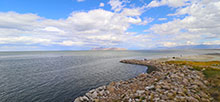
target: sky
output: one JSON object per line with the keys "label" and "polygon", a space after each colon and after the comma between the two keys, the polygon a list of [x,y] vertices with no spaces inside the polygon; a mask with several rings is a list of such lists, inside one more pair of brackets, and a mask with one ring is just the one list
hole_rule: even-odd
{"label": "sky", "polygon": [[160,47],[171,47],[187,45],[220,45],[220,0],[0,0],[0,51],[22,51],[45,50],[89,50],[93,48],[104,47],[108,48],[111,47],[125,48],[131,50],[137,50],[152,49]]}

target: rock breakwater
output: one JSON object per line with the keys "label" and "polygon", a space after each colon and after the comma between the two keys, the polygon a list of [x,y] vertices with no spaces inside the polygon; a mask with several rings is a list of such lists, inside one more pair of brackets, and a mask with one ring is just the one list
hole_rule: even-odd
{"label": "rock breakwater", "polygon": [[204,80],[204,75],[199,71],[194,70],[190,70],[191,68],[187,66],[177,66],[173,64],[169,64],[162,62],[161,62],[154,60],[122,60],[121,62],[123,63],[136,64],[156,67],[158,71],[154,71],[150,73],[147,73],[141,74],[134,78],[125,81],[113,82],[108,85],[97,88],[90,91],[83,96],[76,98],[74,102],[150,102],[148,101],[155,102],[209,102],[213,100],[207,90],[207,86],[208,82]]}

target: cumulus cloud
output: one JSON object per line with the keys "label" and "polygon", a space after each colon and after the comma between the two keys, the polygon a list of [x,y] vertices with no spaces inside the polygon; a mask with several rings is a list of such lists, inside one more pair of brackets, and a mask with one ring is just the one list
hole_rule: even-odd
{"label": "cumulus cloud", "polygon": [[46,45],[50,43],[52,41],[50,39],[38,38],[29,37],[25,36],[20,36],[22,37],[4,37],[0,38],[0,44],[18,44],[19,43],[28,45],[31,44],[41,44],[39,43]]}
{"label": "cumulus cloud", "polygon": [[209,45],[220,45],[220,40],[215,40],[211,41],[206,41],[202,44]]}
{"label": "cumulus cloud", "polygon": [[123,15],[128,16],[140,16],[142,14],[141,9],[137,8],[129,9],[131,8],[124,8],[122,12]]}
{"label": "cumulus cloud", "polygon": [[99,7],[104,7],[105,4],[101,2],[99,5]]}
{"label": "cumulus cloud", "polygon": [[25,51],[34,51],[32,50],[36,51],[40,50],[38,51],[43,50],[47,50],[49,49],[44,49],[40,47],[36,46],[26,46],[22,45],[24,46],[12,45],[2,45],[4,46],[0,46],[1,51],[24,51],[25,48]]}
{"label": "cumulus cloud", "polygon": [[43,30],[50,32],[55,32],[64,33],[66,32],[55,27],[53,27],[47,26],[49,27],[45,27]]}
{"label": "cumulus cloud", "polygon": [[61,45],[68,46],[79,45],[83,45],[83,42],[74,42],[70,40],[66,40],[68,41],[62,41],[61,43],[57,43]]}
{"label": "cumulus cloud", "polygon": [[40,20],[44,19],[34,14],[20,14],[13,12],[8,12],[6,13],[0,12],[0,28],[14,29],[21,30],[32,30],[28,27],[33,25],[37,27],[38,26],[40,26],[36,24],[41,21]]}
{"label": "cumulus cloud", "polygon": [[126,0],[111,0],[107,3],[110,4],[112,10],[116,11],[117,12],[121,11],[125,6],[126,5],[124,4],[129,2]]}
{"label": "cumulus cloud", "polygon": [[190,41],[186,41],[186,45],[198,45],[194,42]]}
{"label": "cumulus cloud", "polygon": [[153,18],[149,18],[145,17],[143,21],[140,23],[138,24],[141,25],[147,25],[147,24],[152,22],[154,19]]}
{"label": "cumulus cloud", "polygon": [[[179,6],[172,6],[175,7],[179,7],[183,5],[185,5],[184,7],[178,8],[174,14],[169,14],[169,16],[173,16],[177,19],[175,19],[166,23],[153,25],[152,27],[146,30],[145,31],[160,35],[160,39],[165,41],[169,41],[175,43],[176,43],[176,45],[185,45],[206,44],[214,44],[212,40],[219,39],[220,39],[220,11],[220,1],[214,0],[211,2],[208,0],[194,0],[190,2],[187,2],[187,7],[185,3]],[[183,18],[178,18],[179,16],[183,16]],[[171,45],[175,45],[175,44],[168,43],[168,45],[171,44]],[[206,42],[207,40],[211,40],[210,42]],[[160,1],[163,2],[163,1],[164,0]]]}
{"label": "cumulus cloud", "polygon": [[178,45],[174,42],[162,42],[163,46],[168,47],[172,47]]}
{"label": "cumulus cloud", "polygon": [[[149,26],[150,28],[146,29],[144,33],[132,32],[128,32],[132,25],[137,25],[142,26],[154,21],[154,18],[146,17],[142,17],[142,13],[147,12],[144,7],[137,7],[127,8],[126,5],[129,1],[127,0],[110,0],[108,3],[113,11],[109,11],[101,9],[96,9],[85,12],[74,12],[70,14],[67,18],[63,19],[54,20],[41,17],[36,14],[29,13],[23,14],[18,13],[14,12],[0,12],[0,44],[2,45],[7,44],[18,45],[27,47],[35,44],[45,46],[55,45],[56,46],[60,46],[95,47],[113,47],[117,46],[129,48],[135,47],[140,48],[149,48],[163,46],[169,47],[182,45],[211,44],[219,44],[220,35],[220,1],[216,0],[208,1],[210,0],[161,0],[159,1],[155,0],[148,4],[149,9],[153,9],[153,7],[166,6],[170,7],[175,8],[176,12],[172,14],[167,15],[168,17],[172,16],[173,20],[160,24],[156,24]],[[157,20],[167,20],[167,18],[160,18]],[[102,6],[101,2],[99,6]]]}
{"label": "cumulus cloud", "polygon": [[105,46],[110,47],[122,45],[126,45],[128,42],[134,45],[138,43],[143,43],[147,40],[137,40],[142,38],[149,39],[143,35],[138,35],[132,32],[126,32],[132,24],[139,24],[144,21],[139,17],[142,13],[135,9],[124,9],[123,12],[118,13],[104,10],[102,9],[94,9],[96,10],[91,10],[87,12],[74,12],[65,19],[54,20],[41,17],[35,14],[21,14],[14,12],[0,12],[0,44],[12,44],[31,45],[36,44],[41,45],[45,45],[49,46],[49,45],[72,46],[85,46],[90,47]]}
{"label": "cumulus cloud", "polygon": [[82,2],[86,0],[84,0],[77,0],[77,2]]}
{"label": "cumulus cloud", "polygon": [[184,6],[189,5],[189,1],[191,0],[160,0],[162,1],[156,0],[154,0],[150,2],[147,6],[148,7],[157,7],[166,5],[170,7],[180,7]]}

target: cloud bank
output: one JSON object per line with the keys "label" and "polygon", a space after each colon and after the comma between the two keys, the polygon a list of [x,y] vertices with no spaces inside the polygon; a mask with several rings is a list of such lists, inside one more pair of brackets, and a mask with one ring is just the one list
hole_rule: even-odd
{"label": "cloud bank", "polygon": [[[35,45],[40,46],[56,46],[79,47],[85,47],[89,49],[95,47],[117,47],[132,48],[145,49],[159,47],[169,47],[183,45],[189,45],[204,44],[208,45],[215,44],[220,44],[220,1],[216,0],[159,0],[153,0],[148,4],[141,7],[136,7],[128,8],[126,5],[131,2],[127,0],[111,0],[107,3],[111,6],[111,10],[98,9],[90,10],[86,12],[83,11],[71,13],[67,18],[57,20],[44,18],[32,13],[22,14],[14,12],[0,12],[0,42],[1,48],[14,48],[18,45],[21,48],[25,48],[29,46],[35,47]],[[144,26],[151,22],[157,21],[154,18],[144,17],[141,15],[148,10],[145,9],[154,9],[161,6],[167,6],[176,11],[172,14],[168,14],[166,18],[157,18],[158,21],[168,21],[161,24],[154,24],[149,28],[144,30],[143,33],[129,31],[134,25],[139,26]],[[104,3],[100,3],[99,7],[105,7]],[[175,18],[172,20],[168,20],[169,17]],[[80,1],[84,0],[77,0]]]}
{"label": "cloud bank", "polygon": [[36,44],[44,46],[56,45],[65,46],[83,46],[90,47],[105,46],[110,47],[117,46],[121,46],[129,44],[144,43],[139,40],[140,39],[146,38],[144,41],[147,39],[144,35],[135,35],[135,32],[127,32],[131,25],[132,24],[140,24],[144,21],[138,17],[142,14],[138,10],[134,9],[125,9],[119,13],[108,11],[101,9],[94,9],[96,10],[91,10],[87,12],[74,12],[67,17],[69,18],[56,20],[48,19],[41,17],[35,14],[21,14],[14,12],[0,12],[0,44],[10,44],[31,45]]}
{"label": "cloud bank", "polygon": [[[177,4],[177,0],[176,0],[163,0],[159,2],[157,1],[152,1],[148,6],[152,7],[156,7],[160,5],[165,5],[173,7],[177,7],[176,13],[167,15],[168,16],[172,16],[177,18],[173,20],[166,23],[153,25],[151,28],[146,30],[147,31],[151,32],[151,33],[160,35],[160,39],[164,39],[162,40],[169,42],[173,42],[171,43],[167,43],[171,46],[183,45],[187,45],[192,44],[192,45],[197,44],[220,44],[214,42],[219,42],[220,38],[220,1],[216,0],[193,0],[189,2],[190,1],[184,0],[180,1],[178,0],[178,2],[182,2]],[[179,18],[184,15],[184,18]]]}

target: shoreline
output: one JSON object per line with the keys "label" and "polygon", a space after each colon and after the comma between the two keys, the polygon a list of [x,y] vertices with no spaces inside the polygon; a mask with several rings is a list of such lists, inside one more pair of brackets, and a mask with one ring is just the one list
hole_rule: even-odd
{"label": "shoreline", "polygon": [[[186,60],[185,56],[180,58],[176,57],[174,58],[163,58],[147,60],[137,60],[133,59],[127,60],[120,60],[121,63],[141,65],[152,67],[153,71],[150,73],[144,73],[139,75],[134,78],[123,81],[115,82],[111,82],[110,84],[93,89],[88,92],[83,96],[77,97],[74,102],[122,102],[120,101],[127,102],[134,102],[141,101],[139,102],[154,101],[158,101],[162,102],[171,101],[182,101],[199,102],[203,101],[208,102],[213,101],[213,99],[208,91],[208,81],[205,80],[204,76],[201,71],[194,70],[189,66],[180,66],[173,64],[168,64],[164,61]],[[201,60],[198,57],[192,56],[186,58],[193,60]],[[210,55],[202,55],[204,56],[208,56],[210,59]]]}

